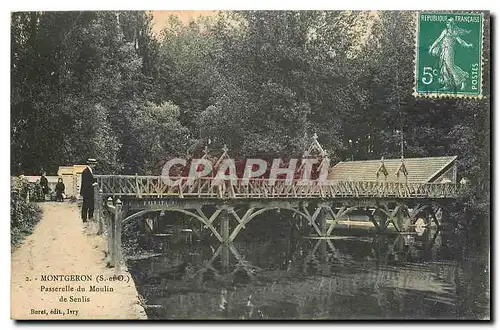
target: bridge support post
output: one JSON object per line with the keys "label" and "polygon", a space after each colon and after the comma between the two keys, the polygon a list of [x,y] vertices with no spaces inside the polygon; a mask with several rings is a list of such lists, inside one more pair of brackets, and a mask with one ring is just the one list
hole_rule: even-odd
{"label": "bridge support post", "polygon": [[326,220],[326,213],[322,206],[317,206],[322,209],[319,212],[318,218],[319,228],[322,235],[323,236],[328,236],[327,233],[328,227],[327,229]]}
{"label": "bridge support post", "polygon": [[380,232],[384,232],[387,228],[388,224],[388,219],[387,215],[383,212],[379,211],[378,213],[377,211],[379,218],[379,224],[378,228]]}
{"label": "bridge support post", "polygon": [[120,270],[122,255],[121,247],[122,247],[121,241],[122,227],[122,203],[120,199],[116,200],[114,219],[115,225],[114,244],[115,268],[118,272]]}
{"label": "bridge support post", "polygon": [[110,196],[107,201],[107,206],[113,215],[109,220],[108,233],[108,252],[109,258],[108,263],[110,267],[115,267],[118,272],[120,270],[122,254],[121,253],[121,246],[122,220],[123,214],[122,207],[122,203],[119,198],[114,206],[112,204],[113,202]]}
{"label": "bridge support post", "polygon": [[[441,207],[441,216],[439,220],[440,226],[438,229],[449,229],[454,230],[459,225],[458,220],[458,219],[453,218],[449,211],[450,210],[445,207]],[[462,226],[467,226],[467,224],[462,224]]]}
{"label": "bridge support post", "polygon": [[374,215],[371,211],[370,211],[368,207],[364,209],[364,213],[368,216],[369,219],[373,224],[374,225],[376,230],[379,231],[380,231],[379,223],[377,221],[375,217],[376,211]]}
{"label": "bridge support post", "polygon": [[220,234],[222,238],[222,243],[228,243],[230,242],[229,223],[230,218],[229,217],[228,210],[224,209],[223,209],[219,216],[220,220]]}
{"label": "bridge support post", "polygon": [[103,193],[102,189],[98,189],[97,193],[97,197],[95,203],[96,211],[95,209],[96,215],[96,220],[98,224],[98,228],[97,235],[102,235],[103,231],[104,231],[103,214],[103,202],[102,193]]}
{"label": "bridge support post", "polygon": [[380,205],[376,208],[378,208],[378,213],[380,216],[380,222],[379,231],[384,232],[387,228],[390,222],[392,223],[394,228],[397,232],[401,232],[404,224],[404,215],[405,209],[404,205],[400,204],[396,204],[392,210],[389,209],[387,205]]}
{"label": "bridge support post", "polygon": [[101,222],[100,221],[100,210],[101,206],[99,197],[99,188],[96,184],[93,188],[94,192],[94,218],[97,223]]}
{"label": "bridge support post", "polygon": [[[433,206],[429,208],[431,217],[432,217],[431,222],[431,223],[434,222],[434,225],[435,223],[437,229],[441,229],[444,221],[443,221],[445,217],[443,211],[443,209],[437,205],[433,205]],[[440,216],[438,216],[438,213],[440,213]]]}
{"label": "bridge support post", "polygon": [[227,270],[229,266],[229,260],[230,254],[229,243],[222,243],[221,246],[222,247],[221,254],[221,265],[224,270]]}
{"label": "bridge support post", "polygon": [[411,221],[407,211],[407,208],[402,205],[401,206],[395,217],[395,221],[397,224],[397,228],[395,228],[401,232],[405,232],[409,230]]}
{"label": "bridge support post", "polygon": [[320,257],[323,262],[327,262],[328,261],[327,258],[328,257],[327,250],[326,246],[327,246],[326,240],[320,240],[320,244],[319,248],[320,252]]}
{"label": "bridge support post", "polygon": [[223,269],[227,269],[229,266],[229,248],[228,244],[233,240],[230,240],[230,228],[229,224],[230,222],[229,209],[223,208],[219,216],[220,220],[220,234],[222,238],[222,242],[221,247],[222,245],[221,256],[221,264]]}
{"label": "bridge support post", "polygon": [[309,225],[305,222],[308,222],[308,220],[300,216],[295,216],[294,220],[296,225],[297,231],[299,237],[303,237],[307,236],[307,232],[309,228]]}
{"label": "bridge support post", "polygon": [[108,220],[108,226],[107,230],[108,240],[108,263],[110,267],[114,267],[115,265],[114,245],[115,225],[115,221],[114,216],[110,216]]}
{"label": "bridge support post", "polygon": [[108,252],[108,264],[110,267],[114,267],[115,265],[114,240],[115,242],[115,219],[114,214],[116,210],[112,203],[113,203],[112,199],[113,198],[109,197],[106,204],[107,208],[109,209],[111,213],[113,213],[111,217],[108,217],[107,222],[107,230]]}

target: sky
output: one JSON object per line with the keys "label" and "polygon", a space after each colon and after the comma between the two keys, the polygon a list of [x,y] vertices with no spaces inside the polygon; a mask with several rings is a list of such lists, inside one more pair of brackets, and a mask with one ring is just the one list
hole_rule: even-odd
{"label": "sky", "polygon": [[216,14],[218,12],[214,11],[178,10],[180,11],[152,11],[153,19],[153,32],[158,35],[166,25],[167,20],[170,15],[175,15],[179,17],[182,23],[187,24],[191,20],[193,20],[200,16],[211,16]]}

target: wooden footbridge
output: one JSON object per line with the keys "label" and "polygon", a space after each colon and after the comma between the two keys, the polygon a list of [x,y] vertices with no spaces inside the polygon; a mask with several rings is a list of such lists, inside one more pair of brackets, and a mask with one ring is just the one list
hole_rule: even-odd
{"label": "wooden footbridge", "polygon": [[[423,164],[427,158],[400,160],[380,160],[372,172],[373,180],[354,180],[350,178],[338,178],[346,164],[350,174],[356,171],[356,162],[342,162],[331,168],[328,182],[310,181],[306,186],[300,180],[270,179],[263,178],[228,180],[222,180],[210,177],[191,178],[183,177],[173,178],[168,182],[161,176],[117,175],[95,175],[98,184],[95,188],[96,216],[101,231],[106,227],[109,240],[110,264],[115,265],[120,258],[122,224],[140,218],[150,212],[171,211],[184,214],[194,221],[199,221],[221,243],[231,243],[256,216],[272,210],[289,210],[294,216],[296,227],[302,219],[320,239],[331,236],[337,222],[352,213],[365,216],[372,222],[378,231],[383,232],[391,224],[398,232],[404,232],[419,218],[427,224],[435,223],[439,227],[446,217],[448,207],[457,197],[455,157],[434,157],[428,179],[422,182],[413,179],[406,164]],[[391,168],[397,170],[394,175],[398,180],[389,180]],[[324,158],[325,154],[315,139],[312,146],[318,145]],[[105,217],[106,212],[114,215]],[[363,173],[370,169],[363,168]]]}

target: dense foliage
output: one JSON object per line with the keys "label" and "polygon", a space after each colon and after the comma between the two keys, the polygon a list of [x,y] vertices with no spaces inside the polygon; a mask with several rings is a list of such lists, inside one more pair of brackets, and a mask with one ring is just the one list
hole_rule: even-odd
{"label": "dense foliage", "polygon": [[[483,215],[488,213],[490,181],[489,126],[489,100],[417,100],[413,97],[415,22],[412,12],[323,12],[315,11],[285,12],[225,12],[214,18],[201,18],[185,26],[173,16],[159,38],[151,33],[151,15],[143,12],[34,12],[13,13],[11,26],[12,52],[12,116],[11,163],[13,174],[38,172],[41,167],[54,173],[59,165],[78,163],[91,156],[99,158],[102,172],[154,174],[163,160],[176,156],[199,154],[206,143],[214,151],[227,144],[233,157],[263,155],[300,155],[314,132],[335,160],[399,157],[401,129],[405,135],[405,157],[459,155],[459,179],[466,176],[471,182],[469,206]],[[485,93],[489,96],[489,34],[485,39]]]}
{"label": "dense foliage", "polygon": [[11,214],[11,246],[14,247],[18,246],[26,235],[31,234],[34,227],[41,219],[42,211],[38,204],[34,203],[34,202],[43,200],[43,193],[40,186],[36,184],[30,183],[28,181],[18,177],[16,177],[11,180],[11,206],[10,210]]}

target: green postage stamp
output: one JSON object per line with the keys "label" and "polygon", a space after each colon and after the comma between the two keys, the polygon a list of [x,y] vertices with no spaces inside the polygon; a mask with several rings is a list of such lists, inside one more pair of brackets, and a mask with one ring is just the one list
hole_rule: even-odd
{"label": "green postage stamp", "polygon": [[415,96],[426,97],[462,97],[481,98],[483,79],[482,75],[483,27],[483,13],[438,13],[420,12],[417,17],[417,40],[415,78]]}

